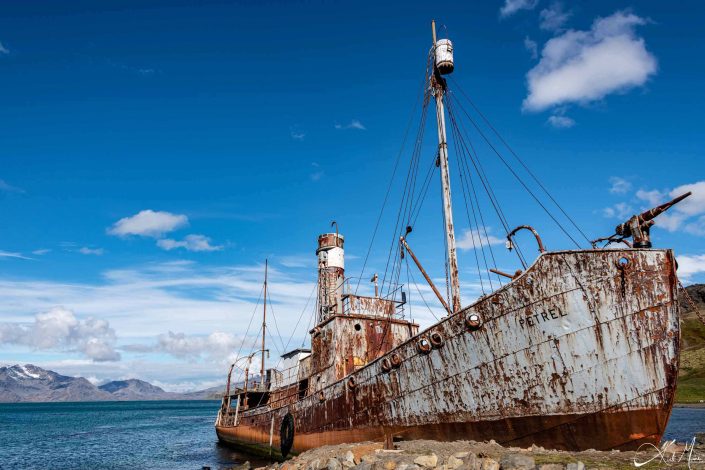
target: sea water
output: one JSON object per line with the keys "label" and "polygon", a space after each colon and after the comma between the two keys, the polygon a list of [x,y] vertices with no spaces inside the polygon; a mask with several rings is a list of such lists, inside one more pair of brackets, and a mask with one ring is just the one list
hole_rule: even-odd
{"label": "sea water", "polygon": [[[148,401],[142,402],[41,403],[37,404],[0,404],[0,469],[200,469],[205,466],[215,469],[228,467],[248,460],[256,466],[268,463],[246,455],[240,454],[218,444],[213,425],[219,405],[219,401]],[[691,440],[696,432],[705,432],[705,408],[674,408],[664,439]]]}

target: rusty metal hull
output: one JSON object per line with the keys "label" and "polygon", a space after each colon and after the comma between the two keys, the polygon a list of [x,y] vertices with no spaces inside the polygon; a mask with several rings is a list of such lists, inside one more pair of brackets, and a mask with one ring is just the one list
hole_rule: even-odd
{"label": "rusty metal hull", "polygon": [[[634,448],[644,442],[659,443],[666,426],[675,394],[680,336],[674,257],[669,250],[624,249],[543,253],[524,274],[499,290],[443,320],[341,380],[311,392],[295,403],[273,408],[266,406],[241,411],[237,426],[226,426],[220,416],[215,428],[221,442],[257,447],[279,456],[279,429],[285,415],[292,414],[295,425],[292,453],[323,445],[389,438],[455,440],[461,439],[490,440],[509,445],[536,445],[567,450]],[[437,332],[443,340],[426,354],[417,347],[420,340]],[[384,371],[382,359],[395,353],[403,358],[400,367]],[[465,320],[474,312],[483,319],[480,329],[469,329]]]}

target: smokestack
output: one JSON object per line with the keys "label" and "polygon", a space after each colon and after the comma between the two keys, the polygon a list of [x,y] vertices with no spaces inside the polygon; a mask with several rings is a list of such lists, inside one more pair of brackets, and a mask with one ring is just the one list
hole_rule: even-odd
{"label": "smokestack", "polygon": [[323,234],[318,237],[318,247],[316,251],[318,259],[318,303],[319,309],[318,322],[323,321],[329,317],[336,314],[342,314],[342,299],[344,279],[344,237],[337,232]]}

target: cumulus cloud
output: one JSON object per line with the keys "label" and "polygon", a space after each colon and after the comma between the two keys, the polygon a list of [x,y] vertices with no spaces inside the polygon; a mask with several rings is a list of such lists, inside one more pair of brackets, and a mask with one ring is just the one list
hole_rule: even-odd
{"label": "cumulus cloud", "polygon": [[161,248],[168,251],[175,249],[182,248],[188,251],[199,252],[203,252],[218,251],[223,249],[223,246],[215,245],[211,245],[211,238],[198,234],[191,234],[186,236],[183,240],[165,239],[161,239],[157,241],[157,245]]}
{"label": "cumulus cloud", "polygon": [[527,73],[528,95],[523,103],[523,108],[528,111],[541,111],[553,106],[574,103],[584,104],[601,99],[611,93],[624,91],[643,84],[657,72],[657,60],[646,48],[644,40],[636,35],[635,30],[637,26],[646,24],[647,20],[627,12],[619,11],[610,16],[596,19],[589,31],[570,30],[551,39],[544,45],[539,63]]}
{"label": "cumulus cloud", "polygon": [[291,138],[298,141],[302,141],[304,140],[306,135],[304,132],[297,131],[292,130],[290,133]]}
{"label": "cumulus cloud", "polygon": [[677,256],[678,268],[678,275],[686,280],[695,274],[705,273],[705,253],[700,255],[683,255]]}
{"label": "cumulus cloud", "polygon": [[[622,202],[610,207],[603,209],[603,215],[612,218],[623,218],[661,204],[688,192],[693,193],[689,197],[680,202],[655,219],[655,225],[670,232],[681,231],[699,236],[705,236],[705,181],[681,185],[670,190],[648,189],[641,188],[635,192],[633,202],[638,202],[640,206],[634,211],[628,202]],[[609,191],[615,194],[624,194],[631,190],[632,184],[621,178],[615,177],[610,179],[612,186]]]}
{"label": "cumulus cloud", "polygon": [[214,332],[206,336],[187,335],[183,333],[175,333],[170,330],[167,334],[159,336],[155,351],[164,352],[178,358],[185,359],[198,359],[205,356],[222,359],[228,357],[239,345],[242,340],[237,338],[231,334],[219,331]]}
{"label": "cumulus cloud", "polygon": [[627,218],[634,214],[634,210],[632,206],[626,203],[622,202],[623,203],[618,203],[613,206],[609,207],[603,209],[603,216],[607,218],[614,218],[622,220]]}
{"label": "cumulus cloud", "polygon": [[95,362],[115,361],[120,359],[120,354],[115,350],[116,334],[107,321],[93,318],[82,320],[77,319],[72,311],[62,307],[54,307],[46,312],[35,315],[33,322],[29,324],[16,322],[0,323],[0,344],[10,344],[23,345],[39,350],[78,351]]}
{"label": "cumulus cloud", "polygon": [[666,194],[658,190],[653,190],[647,191],[640,188],[636,193],[637,198],[648,203],[652,206],[659,205],[664,201]]}
{"label": "cumulus cloud", "polygon": [[[459,249],[466,250],[474,249],[475,247],[504,244],[506,239],[496,237],[491,233],[491,229],[489,227],[480,229],[466,229],[463,233],[461,237],[459,237],[456,244]],[[485,232],[487,232],[487,236],[485,236]]]}
{"label": "cumulus cloud", "polygon": [[334,127],[339,130],[344,129],[366,130],[366,128],[359,120],[355,119],[354,119],[348,124],[344,125],[337,123],[336,123]]}
{"label": "cumulus cloud", "polygon": [[9,50],[1,43],[0,44],[0,54],[9,54]]}
{"label": "cumulus cloud", "polygon": [[121,219],[108,229],[108,233],[112,235],[123,237],[131,235],[135,235],[158,238],[169,232],[188,225],[188,219],[185,215],[175,214],[164,211],[143,210],[135,215]]}
{"label": "cumulus cloud", "polygon": [[531,10],[535,8],[538,4],[538,0],[505,0],[504,4],[500,9],[500,17],[508,17],[521,10]]}
{"label": "cumulus cloud", "polygon": [[635,195],[640,199],[648,202],[650,206],[657,205],[688,192],[693,192],[690,196],[674,206],[666,213],[659,216],[655,219],[656,225],[671,232],[682,230],[693,235],[701,236],[705,235],[705,181],[682,185],[668,191],[653,190],[649,191],[641,189]]}
{"label": "cumulus cloud", "polygon": [[573,127],[575,124],[575,120],[567,116],[556,114],[550,116],[547,120],[548,124],[555,128],[562,129]]}
{"label": "cumulus cloud", "polygon": [[625,194],[632,189],[632,185],[629,181],[624,178],[614,176],[609,178],[610,186],[609,192],[613,194]]}
{"label": "cumulus cloud", "polygon": [[562,29],[564,25],[573,13],[564,11],[562,2],[553,2],[549,8],[544,9],[539,13],[540,23],[540,28],[544,30],[553,31],[558,31]]}

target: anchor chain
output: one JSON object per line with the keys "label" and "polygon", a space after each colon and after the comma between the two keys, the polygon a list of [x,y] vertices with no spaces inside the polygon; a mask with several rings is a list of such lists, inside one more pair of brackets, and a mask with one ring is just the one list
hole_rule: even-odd
{"label": "anchor chain", "polygon": [[696,315],[701,322],[705,325],[705,315],[697,306],[697,305],[679,280],[678,282],[679,286],[685,297],[687,301],[693,309]]}

